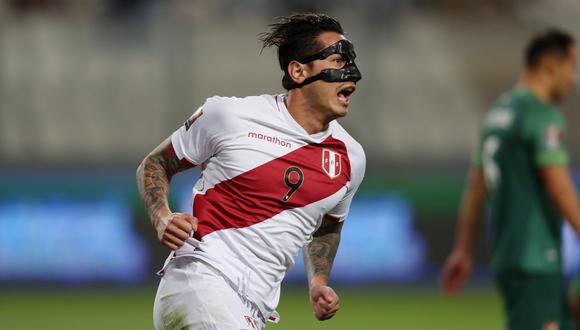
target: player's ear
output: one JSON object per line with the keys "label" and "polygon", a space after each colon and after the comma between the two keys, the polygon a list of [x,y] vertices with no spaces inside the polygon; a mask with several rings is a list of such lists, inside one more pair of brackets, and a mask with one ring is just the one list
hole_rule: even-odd
{"label": "player's ear", "polygon": [[287,70],[290,77],[295,83],[299,84],[303,82],[308,76],[308,74],[307,65],[301,63],[297,61],[293,60],[288,65],[288,66]]}

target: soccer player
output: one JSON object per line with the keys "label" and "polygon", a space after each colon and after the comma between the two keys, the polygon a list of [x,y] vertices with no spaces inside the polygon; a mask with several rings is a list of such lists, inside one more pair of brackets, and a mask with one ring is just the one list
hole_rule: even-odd
{"label": "soccer player", "polygon": [[[317,320],[332,318],[340,307],[339,297],[328,285],[329,275],[339,243],[342,226],[353,197],[364,175],[365,156],[362,148],[335,120],[346,115],[351,98],[361,75],[356,65],[353,44],[345,38],[340,22],[324,14],[294,14],[279,18],[261,38],[264,47],[277,46],[280,67],[284,73],[282,83],[287,92],[279,95],[264,95],[241,98],[211,97],[177,130],[146,157],[136,171],[140,194],[161,242],[172,250],[161,272],[162,277],[154,303],[154,321],[156,329],[264,329],[266,320],[276,321],[281,281],[294,262],[299,250],[303,250],[309,283],[310,302]],[[173,213],[167,203],[169,182],[174,173],[201,165],[201,175],[193,190],[193,214]]]}
{"label": "soccer player", "polygon": [[476,152],[460,210],[455,245],[443,269],[442,284],[445,293],[457,294],[471,273],[474,230],[481,214],[485,197],[489,200],[493,230],[492,268],[506,311],[508,329],[536,329],[540,330],[571,329],[571,320],[562,271],[561,244],[561,216],[568,220],[576,232],[580,234],[580,208],[576,192],[568,170],[568,154],[562,140],[565,130],[564,121],[557,106],[570,92],[576,80],[576,52],[574,40],[569,34],[556,30],[549,30],[535,36],[528,45],[525,54],[525,70],[517,86],[502,96],[487,114],[484,121],[479,146]]}

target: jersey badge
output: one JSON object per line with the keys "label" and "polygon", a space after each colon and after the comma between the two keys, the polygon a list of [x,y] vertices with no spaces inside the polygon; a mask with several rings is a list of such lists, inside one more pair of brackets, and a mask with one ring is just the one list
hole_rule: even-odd
{"label": "jersey badge", "polygon": [[184,123],[186,130],[190,130],[189,129],[192,125],[203,113],[203,109],[201,107],[196,111],[195,111],[191,117]]}
{"label": "jersey badge", "polygon": [[550,125],[546,128],[545,135],[545,141],[547,149],[551,150],[560,149],[561,133],[560,128],[556,125]]}
{"label": "jersey badge", "polygon": [[257,327],[253,318],[249,316],[244,316],[246,320],[246,321],[251,328],[252,329],[257,329]]}
{"label": "jersey badge", "polygon": [[341,155],[334,151],[324,148],[322,150],[322,168],[327,175],[330,179],[334,179],[341,174]]}

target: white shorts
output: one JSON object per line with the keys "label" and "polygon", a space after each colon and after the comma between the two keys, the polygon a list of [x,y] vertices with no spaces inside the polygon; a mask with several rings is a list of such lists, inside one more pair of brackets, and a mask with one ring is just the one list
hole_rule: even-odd
{"label": "white shorts", "polygon": [[260,313],[253,303],[238,294],[218,272],[206,264],[194,258],[183,256],[172,260],[167,266],[158,288],[154,306],[154,325],[157,330],[183,329],[198,330],[263,330],[265,325]]}

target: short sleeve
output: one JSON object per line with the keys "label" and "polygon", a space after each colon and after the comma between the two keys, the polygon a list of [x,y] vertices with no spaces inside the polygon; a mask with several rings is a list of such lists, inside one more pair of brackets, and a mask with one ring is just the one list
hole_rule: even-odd
{"label": "short sleeve", "polygon": [[558,112],[547,114],[543,114],[534,118],[529,118],[533,116],[528,116],[526,126],[524,127],[527,140],[533,151],[533,154],[536,165],[540,167],[552,165],[567,165],[569,161],[569,155],[563,141],[563,137],[565,130],[564,121]]}
{"label": "short sleeve", "polygon": [[334,219],[338,222],[342,222],[348,215],[353,198],[359,186],[353,188],[348,191],[340,202],[330,211],[326,215]]}
{"label": "short sleeve", "polygon": [[210,98],[189,117],[182,126],[171,135],[171,141],[176,154],[179,159],[184,159],[193,164],[197,165],[201,164],[214,155],[223,139],[223,110],[218,101],[214,98]]}
{"label": "short sleeve", "polygon": [[341,222],[345,220],[349,212],[352,201],[361,183],[365,173],[366,161],[364,153],[361,146],[360,151],[360,155],[357,156],[358,160],[353,168],[352,177],[351,183],[345,195],[337,205],[325,215],[332,218],[338,222]]}

